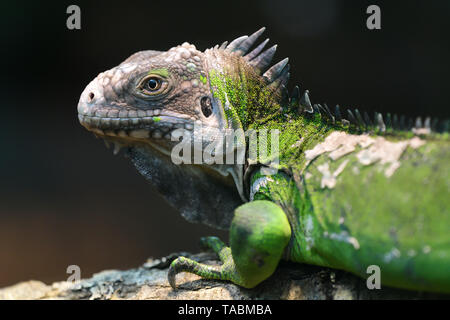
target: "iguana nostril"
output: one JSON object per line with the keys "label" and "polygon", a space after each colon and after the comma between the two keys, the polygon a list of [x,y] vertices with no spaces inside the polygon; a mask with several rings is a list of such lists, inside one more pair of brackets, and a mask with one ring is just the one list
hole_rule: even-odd
{"label": "iguana nostril", "polygon": [[88,102],[92,102],[94,100],[95,94],[92,92],[90,92],[88,96]]}

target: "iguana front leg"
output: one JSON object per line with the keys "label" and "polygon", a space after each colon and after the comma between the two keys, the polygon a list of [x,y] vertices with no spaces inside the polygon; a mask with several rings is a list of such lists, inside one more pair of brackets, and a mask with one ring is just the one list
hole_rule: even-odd
{"label": "iguana front leg", "polygon": [[170,285],[175,288],[175,277],[178,272],[189,272],[208,279],[227,280],[246,288],[252,288],[273,274],[290,239],[291,231],[288,220],[283,210],[277,205],[272,202],[264,200],[257,200],[243,205],[237,208],[230,229],[230,247],[226,247],[222,241],[215,237],[202,238],[202,242],[219,255],[222,265],[218,267],[199,263],[188,258],[180,257],[173,261],[169,269],[168,277]]}

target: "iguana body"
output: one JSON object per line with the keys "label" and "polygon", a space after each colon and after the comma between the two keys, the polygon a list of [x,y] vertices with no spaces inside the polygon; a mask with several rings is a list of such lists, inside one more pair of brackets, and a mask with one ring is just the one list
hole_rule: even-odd
{"label": "iguana body", "polygon": [[[137,168],[189,221],[200,222],[220,228],[230,228],[230,248],[214,237],[203,239],[204,244],[217,252],[223,263],[221,267],[208,266],[180,257],[171,264],[168,281],[175,287],[175,275],[184,270],[208,278],[228,280],[245,287],[253,287],[271,275],[281,259],[343,269],[367,278],[367,268],[371,265],[380,266],[382,284],[412,289],[442,292],[450,292],[450,221],[448,196],[450,189],[450,141],[446,127],[428,120],[405,123],[404,118],[361,115],[357,109],[342,117],[338,107],[332,113],[326,105],[311,105],[307,91],[301,96],[297,86],[290,96],[285,92],[290,70],[286,59],[270,67],[276,46],[263,51],[266,41],[251,51],[263,29],[249,37],[245,36],[202,52],[187,43],[164,52],[144,51],[134,54],[117,67],[101,74],[89,84],[81,96],[78,109],[81,124],[106,140],[127,148],[129,157]],[[279,132],[278,147],[271,139],[267,154],[251,157],[250,133],[244,141],[238,139],[233,151],[244,145],[245,162],[179,164],[174,162],[173,151],[179,143],[178,128],[195,134],[186,138],[194,153],[210,146],[214,138],[230,129],[251,132]],[[200,123],[202,140],[198,143],[193,127]]]}

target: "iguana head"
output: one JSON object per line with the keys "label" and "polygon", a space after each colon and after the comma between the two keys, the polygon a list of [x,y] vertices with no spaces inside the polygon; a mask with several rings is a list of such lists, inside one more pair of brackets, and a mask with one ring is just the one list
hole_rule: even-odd
{"label": "iguana head", "polygon": [[[238,38],[229,44],[225,43],[202,52],[193,45],[186,43],[166,51],[142,51],[134,54],[116,67],[99,74],[85,89],[78,104],[78,118],[84,127],[102,138],[115,144],[117,152],[122,146],[127,147],[129,156],[140,172],[145,175],[170,202],[180,209],[185,217],[192,221],[199,221],[219,227],[226,227],[231,219],[231,212],[246,196],[243,185],[244,164],[213,164],[175,165],[171,157],[174,146],[180,143],[180,134],[174,140],[174,133],[184,129],[194,138],[194,125],[202,127],[201,149],[210,142],[214,135],[223,133],[228,129],[246,129],[252,121],[254,104],[261,105],[261,101],[279,96],[280,89],[288,80],[288,67],[286,59],[267,70],[275,52],[276,45],[262,52],[267,40],[249,52],[264,28],[251,35]],[[233,187],[233,179],[238,192]]]}

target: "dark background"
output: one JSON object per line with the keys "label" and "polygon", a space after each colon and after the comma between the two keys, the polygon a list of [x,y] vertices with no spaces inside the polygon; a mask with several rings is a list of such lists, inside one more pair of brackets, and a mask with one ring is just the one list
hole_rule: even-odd
{"label": "dark background", "polygon": [[[2,1],[0,9],[1,58],[0,101],[1,109],[0,148],[0,287],[23,280],[36,279],[47,282],[67,279],[66,268],[72,264],[80,265],[83,278],[104,269],[136,267],[150,256],[160,256],[176,251],[196,251],[199,235],[217,234],[226,238],[226,233],[186,222],[158,196],[123,156],[116,156],[78,124],[76,108],[81,91],[97,74],[116,65],[136,51],[145,49],[164,50],[187,41],[194,44],[201,50],[242,35],[251,33],[263,26],[267,27],[266,36],[279,45],[276,60],[289,56],[291,63],[291,84],[300,84],[302,89],[310,89],[312,101],[383,112],[401,113],[412,116],[449,116],[448,100],[450,69],[450,4],[449,0],[437,1],[273,1],[146,1],[108,1],[10,2]],[[382,30],[370,31],[366,28],[366,7],[371,4],[379,4],[382,14]],[[73,31],[66,29],[66,7],[75,3],[81,7],[82,29]]]}

